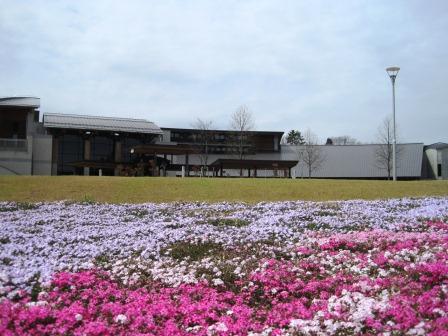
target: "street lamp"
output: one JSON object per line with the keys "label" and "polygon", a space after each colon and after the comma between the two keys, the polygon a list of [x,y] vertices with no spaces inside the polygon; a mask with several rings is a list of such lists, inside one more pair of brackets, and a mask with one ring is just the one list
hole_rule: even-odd
{"label": "street lamp", "polygon": [[396,181],[397,179],[396,166],[397,168],[396,161],[396,132],[395,111],[395,81],[398,73],[400,69],[399,67],[387,67],[386,70],[388,74],[391,79],[392,84],[393,102],[393,180]]}

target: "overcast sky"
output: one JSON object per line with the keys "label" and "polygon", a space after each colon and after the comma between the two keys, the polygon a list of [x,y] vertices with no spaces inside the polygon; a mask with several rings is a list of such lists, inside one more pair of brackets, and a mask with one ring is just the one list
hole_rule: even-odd
{"label": "overcast sky", "polygon": [[305,130],[309,128],[324,141],[329,136],[349,135],[363,142],[374,142],[381,121],[392,113],[392,87],[385,68],[394,64],[402,67],[396,82],[397,120],[402,141],[431,143],[440,141],[448,142],[448,1],[411,1],[297,1],[268,0],[240,1],[219,0],[199,1],[99,1],[34,1],[0,0],[0,96],[27,95],[41,97],[41,111],[150,119],[161,127],[190,127],[197,118],[212,120],[215,128],[229,128],[231,114],[242,104],[247,105],[254,117],[257,130],[287,131],[291,129]]}

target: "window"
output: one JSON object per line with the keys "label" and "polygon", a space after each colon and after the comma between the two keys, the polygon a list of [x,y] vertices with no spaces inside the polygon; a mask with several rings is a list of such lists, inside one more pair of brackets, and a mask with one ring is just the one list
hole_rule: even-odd
{"label": "window", "polygon": [[437,166],[437,177],[441,177],[442,175],[442,166],[443,165],[439,164]]}
{"label": "window", "polygon": [[27,112],[26,110],[10,110],[2,108],[0,115],[0,138],[15,139],[26,139]]}
{"label": "window", "polygon": [[72,162],[82,161],[84,155],[83,146],[84,141],[82,137],[78,135],[66,134],[58,137],[58,148],[57,175],[71,175],[82,174],[82,168],[77,168],[72,166]]}
{"label": "window", "polygon": [[95,136],[91,138],[91,160],[96,161],[103,161],[114,162],[114,141],[112,138],[103,136]]}
{"label": "window", "polygon": [[131,152],[130,152],[132,148],[138,145],[144,144],[145,143],[141,139],[129,137],[125,137],[122,141],[122,155],[121,160],[124,162],[128,163],[132,161],[132,156]]}

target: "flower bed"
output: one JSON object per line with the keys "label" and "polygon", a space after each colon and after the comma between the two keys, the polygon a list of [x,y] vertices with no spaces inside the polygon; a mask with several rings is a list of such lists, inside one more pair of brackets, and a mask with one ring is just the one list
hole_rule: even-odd
{"label": "flower bed", "polygon": [[261,203],[256,205],[238,204],[170,204],[114,205],[55,203],[39,204],[0,203],[0,260],[2,264],[0,276],[0,334],[37,334],[112,335],[145,334],[252,335],[379,334],[442,335],[448,330],[448,255],[448,200],[444,198],[427,198],[380,201],[302,202]]}

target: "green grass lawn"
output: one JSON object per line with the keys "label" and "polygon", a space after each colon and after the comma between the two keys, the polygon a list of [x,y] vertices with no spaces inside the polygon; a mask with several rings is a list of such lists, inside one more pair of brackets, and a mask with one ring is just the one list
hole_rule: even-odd
{"label": "green grass lawn", "polygon": [[302,200],[314,200],[318,201],[354,199],[372,199],[405,197],[448,196],[448,181],[402,181],[396,182],[386,181],[344,180],[270,179],[210,178],[162,178],[146,177],[136,178],[114,177],[54,176],[0,176],[0,201],[9,201],[32,202],[62,200],[91,201],[115,203],[168,202],[175,201],[205,201],[209,202],[228,201],[241,201],[253,203],[263,201]]}

